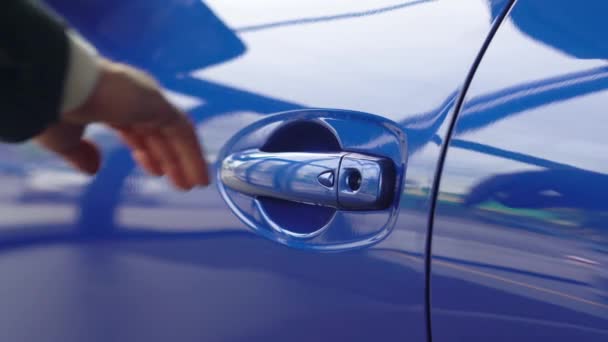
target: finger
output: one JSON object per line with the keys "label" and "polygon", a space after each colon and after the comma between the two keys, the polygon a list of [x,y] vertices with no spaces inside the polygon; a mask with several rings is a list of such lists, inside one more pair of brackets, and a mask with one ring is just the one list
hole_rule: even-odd
{"label": "finger", "polygon": [[132,155],[135,161],[147,172],[155,176],[160,176],[164,175],[160,161],[156,159],[146,146],[145,139],[140,135],[128,128],[118,127],[114,127],[123,141],[132,149]]}
{"label": "finger", "polygon": [[127,145],[134,149],[133,154],[134,159],[147,171],[154,175],[160,176],[166,174],[175,186],[183,190],[187,190],[192,187],[186,179],[176,157],[176,154],[172,147],[162,136],[158,134],[158,126],[155,130],[151,127],[146,127],[142,130],[120,127],[116,127],[121,137]]}
{"label": "finger", "polygon": [[101,158],[100,153],[96,146],[90,141],[82,139],[82,135],[84,131],[85,126],[81,125],[65,123],[60,123],[51,126],[36,138],[36,141],[45,148],[57,154],[79,170],[89,174],[95,174],[99,169],[101,162]]}
{"label": "finger", "polygon": [[161,131],[164,136],[172,146],[184,174],[192,186],[199,185],[209,185],[209,180],[206,163],[203,157],[203,152],[198,140],[193,126],[187,117],[180,115],[179,119],[175,121],[170,125],[163,127]]}
{"label": "finger", "polygon": [[149,101],[155,100],[161,104],[149,108],[148,117],[144,120],[135,123],[126,127],[117,124],[112,125],[118,132],[124,142],[133,149],[133,157],[145,170],[154,175],[160,176],[166,174],[175,186],[183,190],[190,189],[193,185],[187,180],[176,156],[176,152],[164,137],[159,134],[160,128],[166,125],[180,116],[180,113],[168,103],[160,96],[153,97]]}
{"label": "finger", "polygon": [[162,135],[175,153],[172,157],[177,161],[181,173],[186,179],[190,187],[198,185],[207,185],[209,181],[206,164],[203,155],[202,149],[199,143],[192,124],[186,115],[181,112],[158,93],[155,98],[159,102],[152,108],[150,108],[150,114],[154,119],[146,123],[136,125],[137,132],[144,134],[154,129]]}
{"label": "finger", "polygon": [[154,176],[162,176],[164,173],[160,163],[154,158],[150,152],[142,150],[134,150],[132,153],[133,159],[146,171],[150,174]]}
{"label": "finger", "polygon": [[162,169],[163,173],[167,175],[175,186],[183,190],[187,190],[192,187],[189,183],[182,171],[178,161],[176,157],[176,153],[166,139],[158,133],[154,134],[150,134],[145,137],[146,148],[153,157],[154,159],[158,160]]}

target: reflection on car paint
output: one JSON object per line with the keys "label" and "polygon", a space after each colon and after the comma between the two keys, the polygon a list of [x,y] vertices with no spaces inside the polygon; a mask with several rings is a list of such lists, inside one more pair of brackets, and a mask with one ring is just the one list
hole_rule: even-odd
{"label": "reflection on car paint", "polygon": [[[508,341],[543,338],[555,341],[605,341],[608,337],[608,234],[607,230],[608,164],[604,156],[606,147],[604,107],[608,98],[608,84],[603,35],[608,29],[602,15],[608,9],[603,1],[593,1],[581,6],[565,1],[553,1],[551,6],[538,8],[535,1],[519,1],[497,33],[477,72],[455,125],[438,192],[432,243],[431,309],[433,341],[460,339],[485,341],[490,338]],[[515,60],[504,54],[504,49],[515,49],[523,55]],[[508,65],[510,77],[497,77],[501,67]],[[489,93],[487,89],[501,89]]]}
{"label": "reflection on car paint", "polygon": [[[359,12],[396,4],[392,1],[274,1],[271,12],[256,2],[198,1],[55,1],[50,2],[108,57],[139,65],[158,77],[165,88],[181,97],[201,102],[188,110],[212,159],[230,136],[256,119],[268,114],[303,108],[333,108],[363,111],[386,117],[402,125],[410,144],[407,178],[401,203],[416,201],[415,207],[403,206],[392,234],[370,249],[333,254],[305,252],[280,246],[255,235],[233,216],[213,187],[182,194],[167,188],[158,194],[158,205],[138,204],[132,199],[141,196],[140,170],[136,168],[129,153],[110,135],[95,135],[107,158],[100,173],[81,188],[76,200],[61,203],[52,193],[44,203],[28,204],[8,200],[2,203],[2,210],[13,211],[15,220],[0,219],[0,226],[9,227],[13,234],[2,234],[3,259],[0,268],[8,279],[1,284],[6,311],[2,311],[2,334],[5,340],[203,340],[401,340],[426,341],[425,292],[425,248],[434,172],[459,93],[469,69],[496,16],[505,7],[506,1],[424,1],[380,13],[303,25],[280,26],[235,34],[230,27],[246,27],[238,24],[238,17],[258,20],[260,14],[271,18],[251,24]],[[25,152],[18,151],[10,165],[73,172],[50,155],[28,159]],[[28,221],[43,211],[59,216],[57,220]],[[374,221],[373,214],[360,213],[357,222]],[[22,321],[25,316],[36,322],[36,330]],[[347,6],[346,10],[327,10],[333,7]],[[42,309],[54,308],[52,315]],[[46,305],[38,305],[42,295]]]}

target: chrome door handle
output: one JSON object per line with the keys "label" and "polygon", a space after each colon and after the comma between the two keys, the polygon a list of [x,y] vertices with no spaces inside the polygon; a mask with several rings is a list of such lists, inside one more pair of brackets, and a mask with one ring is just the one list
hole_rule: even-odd
{"label": "chrome door handle", "polygon": [[391,159],[355,153],[341,152],[310,153],[306,152],[265,152],[258,150],[249,150],[231,154],[224,159],[221,166],[220,175],[223,184],[231,189],[248,195],[269,197],[292,201],[332,207],[344,210],[379,210],[387,208],[392,201],[395,189],[395,168]]}

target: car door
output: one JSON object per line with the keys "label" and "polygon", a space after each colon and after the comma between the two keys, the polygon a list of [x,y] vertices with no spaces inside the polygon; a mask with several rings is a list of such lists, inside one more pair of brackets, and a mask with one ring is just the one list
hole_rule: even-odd
{"label": "car door", "polygon": [[521,0],[516,3],[494,37],[478,68],[454,127],[441,178],[433,227],[431,274],[431,321],[433,341],[601,341],[608,341],[608,222],[606,214],[608,165],[605,151],[608,143],[606,132],[608,93],[607,45],[605,39],[608,29],[604,16],[608,7],[604,1],[573,2],[565,1],[540,2]]}
{"label": "car door", "polygon": [[[273,1],[201,1],[195,0],[71,1],[53,0],[47,2],[107,57],[141,66],[160,80],[170,100],[188,112],[196,125],[214,173],[213,186],[180,194],[163,181],[146,175],[134,164],[127,149],[104,127],[92,126],[86,134],[104,150],[105,162],[99,174],[89,179],[32,145],[2,146],[2,172],[0,281],[0,338],[7,341],[233,341],[427,340],[426,261],[427,234],[437,163],[464,84],[487,36],[507,4],[503,1]],[[370,201],[363,197],[369,169],[378,185],[380,177],[394,181],[389,191]],[[349,169],[362,171],[359,191],[340,192],[340,187],[359,183],[326,174],[348,163]],[[319,184],[333,190],[319,195]]]}

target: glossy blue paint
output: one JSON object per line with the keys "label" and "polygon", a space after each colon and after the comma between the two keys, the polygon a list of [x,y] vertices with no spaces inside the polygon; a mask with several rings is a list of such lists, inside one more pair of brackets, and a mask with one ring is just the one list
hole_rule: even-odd
{"label": "glossy blue paint", "polygon": [[605,109],[608,99],[608,79],[605,37],[608,32],[608,24],[604,18],[608,5],[602,1],[573,2],[553,0],[550,5],[528,0],[519,0],[495,36],[478,69],[454,128],[441,179],[432,238],[431,316],[432,336],[435,342],[460,340],[475,341],[608,341],[608,220],[607,211],[608,177],[606,121]]}
{"label": "glossy blue paint", "polygon": [[[371,113],[397,123],[407,138],[408,168],[393,229],[381,242],[367,248],[337,253],[293,249],[258,236],[233,215],[214,186],[184,194],[174,191],[164,180],[148,177],[136,168],[127,150],[104,127],[93,127],[87,134],[101,146],[106,158],[101,172],[94,178],[84,177],[33,146],[1,146],[0,251],[0,301],[0,339],[10,341],[167,341],[221,341],[426,340],[425,291],[425,248],[434,174],[458,94],[496,15],[506,2],[464,1],[270,1],[158,1],[84,1],[51,0],[51,4],[107,55],[145,68],[160,80],[172,101],[187,111],[196,123],[210,161],[217,167],[218,153],[232,135],[266,115],[296,109],[333,108]],[[340,218],[342,227],[373,226],[385,218],[373,212]],[[369,140],[361,147],[378,149],[384,142]],[[369,127],[361,124],[359,140],[367,135]]]}

